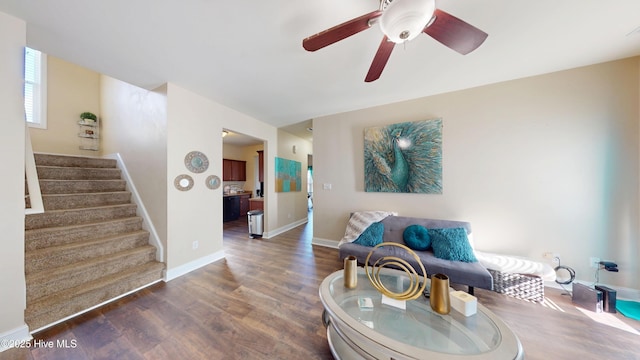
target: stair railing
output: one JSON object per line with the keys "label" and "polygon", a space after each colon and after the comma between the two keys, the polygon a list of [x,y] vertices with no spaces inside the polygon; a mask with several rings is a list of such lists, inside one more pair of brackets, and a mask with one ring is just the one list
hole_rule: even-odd
{"label": "stair railing", "polygon": [[29,196],[30,204],[30,208],[25,207],[25,214],[34,214],[43,213],[44,209],[35,160],[30,137],[30,132],[28,126],[25,121],[25,171]]}

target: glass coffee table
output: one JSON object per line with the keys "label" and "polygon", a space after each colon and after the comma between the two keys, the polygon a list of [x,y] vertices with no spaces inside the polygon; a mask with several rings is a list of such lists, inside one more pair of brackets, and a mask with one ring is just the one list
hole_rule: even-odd
{"label": "glass coffee table", "polygon": [[[372,286],[363,268],[358,268],[357,288],[349,289],[344,287],[343,270],[337,271],[323,280],[320,287],[320,297],[325,309],[323,313],[323,320],[327,328],[327,337],[334,359],[462,359],[524,359],[523,347],[515,334],[494,314],[478,303],[476,314],[466,317],[452,308],[448,315],[440,315],[431,309],[428,299],[423,296],[415,300],[407,301],[405,310],[382,303],[382,294]],[[383,267],[380,277],[384,284],[390,291],[397,292],[405,290],[410,280],[404,272]]]}

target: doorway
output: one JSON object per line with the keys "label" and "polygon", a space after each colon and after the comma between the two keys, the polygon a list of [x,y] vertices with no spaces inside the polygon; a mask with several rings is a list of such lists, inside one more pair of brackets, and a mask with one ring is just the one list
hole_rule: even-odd
{"label": "doorway", "polygon": [[263,182],[259,181],[262,177],[257,172],[264,166],[257,163],[263,158],[257,154],[263,152],[266,144],[265,140],[256,138],[228,129],[223,129],[223,148],[221,161],[223,165],[223,181],[222,185],[223,193],[223,236],[226,237],[226,232],[232,232],[238,236],[244,233],[248,238],[248,211],[256,209],[263,209],[264,198],[259,190],[264,188]]}

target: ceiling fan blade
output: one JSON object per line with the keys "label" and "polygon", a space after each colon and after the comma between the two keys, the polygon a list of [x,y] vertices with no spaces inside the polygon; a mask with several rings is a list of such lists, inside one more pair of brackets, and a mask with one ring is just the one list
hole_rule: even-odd
{"label": "ceiling fan blade", "polygon": [[456,51],[461,54],[465,55],[478,48],[487,38],[488,34],[456,17],[436,8],[434,14],[435,20],[423,30],[427,34],[446,46]]}
{"label": "ceiling fan blade", "polygon": [[371,82],[377,80],[380,76],[388,60],[395,45],[395,43],[389,40],[387,36],[384,36],[382,41],[375,56],[365,79],[365,82]]}
{"label": "ceiling fan blade", "polygon": [[303,48],[309,51],[315,51],[351,36],[367,29],[370,27],[369,21],[379,17],[383,12],[379,10],[377,10],[353,19],[316,34],[308,37],[303,40]]}

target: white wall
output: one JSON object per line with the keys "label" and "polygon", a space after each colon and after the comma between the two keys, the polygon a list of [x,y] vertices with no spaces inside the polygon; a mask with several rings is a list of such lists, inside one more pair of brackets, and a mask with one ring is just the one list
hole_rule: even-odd
{"label": "white wall", "polygon": [[[576,268],[578,279],[592,281],[594,272],[588,268],[588,257],[595,256],[619,263],[620,273],[601,273],[601,282],[639,289],[640,283],[638,261],[640,250],[638,237],[639,221],[639,57],[393,104],[314,119],[314,236],[318,242],[341,239],[350,212],[360,210],[392,210],[410,216],[471,221],[477,247],[482,250],[525,256],[542,260],[542,253],[548,251],[560,253],[562,264]],[[364,193],[363,152],[363,132],[366,127],[434,118],[443,118],[443,195],[375,193]],[[332,190],[323,190],[323,183],[332,183]]]}
{"label": "white wall", "polygon": [[[222,187],[215,190],[208,189],[205,185],[205,179],[210,175],[216,175],[222,178],[222,164],[223,152],[221,132],[223,128],[266,140],[265,152],[274,154],[277,138],[277,130],[271,126],[191,92],[169,82],[167,90],[168,107],[167,114],[168,121],[167,164],[167,185],[168,189],[167,220],[168,243],[167,254],[167,266],[169,271],[208,259],[214,260],[222,255],[223,248],[222,235]],[[204,153],[209,159],[209,169],[199,174],[190,173],[184,165],[184,158],[189,152],[195,150]],[[189,191],[179,191],[173,185],[174,179],[181,174],[189,174],[194,180],[194,187]],[[268,214],[275,214],[277,201],[271,192],[266,198],[275,200],[266,202],[265,229],[273,227],[275,222]],[[198,241],[198,249],[193,249],[193,241]],[[267,168],[273,169],[273,160]]]}
{"label": "white wall", "polygon": [[162,243],[166,250],[167,244],[167,111],[166,86],[152,91],[146,90],[107,76],[101,75],[100,101],[102,110],[101,119],[102,154],[109,154],[120,153]]}
{"label": "white wall", "polygon": [[[2,202],[0,209],[0,230],[2,246],[0,253],[0,288],[2,292],[0,299],[0,339],[19,339],[20,334],[28,335],[24,321],[24,312],[26,305],[26,295],[24,271],[24,211],[25,207],[24,196],[24,167],[25,129],[23,101],[23,75],[24,48],[26,40],[26,25],[23,21],[0,12],[0,80],[0,141],[0,156],[3,167],[3,174],[0,178],[0,190]],[[2,351],[4,342],[0,347]]]}

